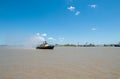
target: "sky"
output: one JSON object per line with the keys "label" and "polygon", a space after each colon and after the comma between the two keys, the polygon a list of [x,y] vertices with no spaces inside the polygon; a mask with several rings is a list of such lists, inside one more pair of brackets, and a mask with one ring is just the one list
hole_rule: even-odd
{"label": "sky", "polygon": [[46,40],[50,43],[55,44],[67,44],[65,43],[75,44],[79,43],[80,44],[92,43],[97,44],[102,44],[106,43],[107,44],[120,42],[120,4],[119,6],[120,0],[0,0],[0,45],[35,45],[40,43]]}

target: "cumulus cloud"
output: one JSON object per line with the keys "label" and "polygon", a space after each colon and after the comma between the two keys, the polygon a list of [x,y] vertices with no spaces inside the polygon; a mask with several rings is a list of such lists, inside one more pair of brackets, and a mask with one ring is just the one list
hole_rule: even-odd
{"label": "cumulus cloud", "polygon": [[46,37],[48,35],[45,33],[43,34],[41,34],[41,36]]}
{"label": "cumulus cloud", "polygon": [[74,14],[77,15],[81,14],[80,13],[80,11],[78,11]]}
{"label": "cumulus cloud", "polygon": [[37,36],[41,35],[39,34],[41,33],[36,33]]}
{"label": "cumulus cloud", "polygon": [[80,13],[80,11],[77,11],[76,8],[77,7],[71,6],[67,8],[68,10],[72,12],[76,15],[79,15]]}
{"label": "cumulus cloud", "polygon": [[67,8],[67,9],[71,11],[75,11],[75,7],[71,6]]}
{"label": "cumulus cloud", "polygon": [[92,31],[96,31],[98,29],[95,28],[91,28]]}
{"label": "cumulus cloud", "polygon": [[97,5],[93,4],[94,5],[87,5],[90,6],[92,8],[96,8]]}
{"label": "cumulus cloud", "polygon": [[56,39],[52,37],[49,37],[48,40],[53,41],[57,40]]}

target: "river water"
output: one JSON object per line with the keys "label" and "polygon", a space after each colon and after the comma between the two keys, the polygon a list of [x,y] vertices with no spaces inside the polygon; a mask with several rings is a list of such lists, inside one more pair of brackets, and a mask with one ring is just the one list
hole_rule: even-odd
{"label": "river water", "polygon": [[120,48],[108,47],[55,47],[55,49],[53,50],[42,50],[17,48],[0,48],[0,79],[120,79]]}

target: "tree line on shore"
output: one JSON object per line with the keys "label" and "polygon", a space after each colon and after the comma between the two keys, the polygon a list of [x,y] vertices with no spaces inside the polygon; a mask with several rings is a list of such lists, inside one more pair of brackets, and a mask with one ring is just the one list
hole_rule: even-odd
{"label": "tree line on shore", "polygon": [[96,45],[91,43],[87,44],[62,44],[64,45],[59,44],[55,44],[55,46],[66,46],[79,47],[120,47],[120,42],[116,44],[108,44]]}
{"label": "tree line on shore", "polygon": [[[79,44],[52,44],[55,46],[61,46],[70,47],[68,46],[75,47],[120,47],[120,41],[119,43],[113,44],[104,44],[98,45],[91,43],[81,44],[77,43]],[[9,45],[0,45],[0,47],[9,47]]]}

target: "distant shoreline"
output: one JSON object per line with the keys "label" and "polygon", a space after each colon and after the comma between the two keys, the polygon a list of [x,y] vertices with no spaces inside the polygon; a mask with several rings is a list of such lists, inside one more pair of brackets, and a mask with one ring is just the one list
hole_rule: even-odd
{"label": "distant shoreline", "polygon": [[[59,45],[61,44],[56,44],[53,46],[58,47],[120,47],[120,44],[105,44],[97,45],[91,44],[81,45],[69,44]],[[26,47],[28,46],[20,45],[15,45],[17,46],[11,45],[0,45],[0,48],[9,48],[22,49],[35,49],[37,47],[33,46],[35,47],[30,46]]]}

